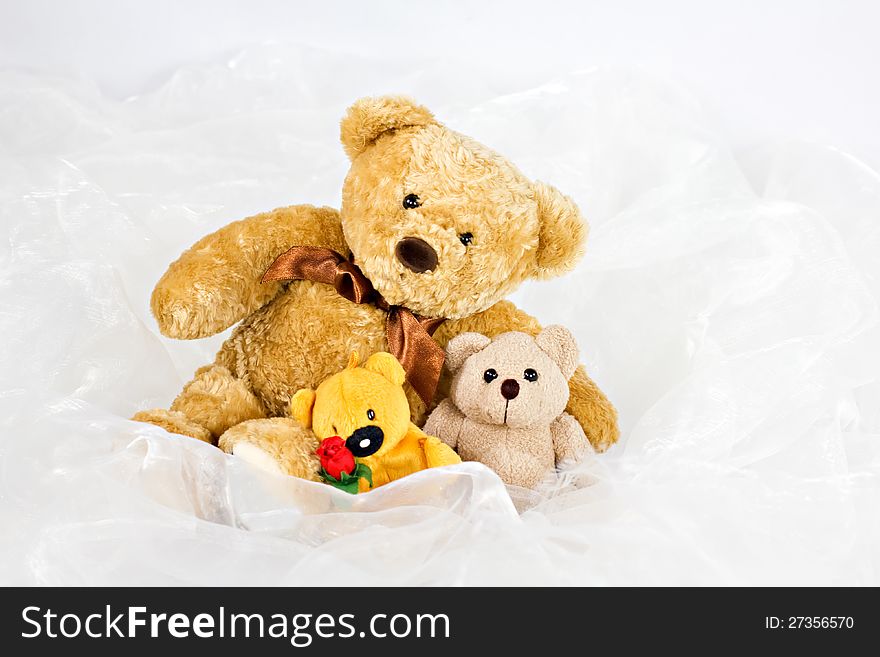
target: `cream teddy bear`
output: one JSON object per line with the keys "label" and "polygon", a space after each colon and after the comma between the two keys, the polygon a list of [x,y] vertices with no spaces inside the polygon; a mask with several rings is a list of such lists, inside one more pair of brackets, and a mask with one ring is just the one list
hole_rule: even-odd
{"label": "cream teddy bear", "polygon": [[579,460],[591,447],[581,425],[565,410],[569,395],[569,380],[578,366],[578,349],[573,335],[564,326],[547,326],[535,338],[523,332],[506,332],[492,339],[477,333],[466,333],[453,338],[447,346],[447,365],[452,375],[450,394],[430,415],[424,427],[425,433],[439,438],[457,451],[463,460],[478,461],[493,469],[505,483],[532,489],[560,464]]}

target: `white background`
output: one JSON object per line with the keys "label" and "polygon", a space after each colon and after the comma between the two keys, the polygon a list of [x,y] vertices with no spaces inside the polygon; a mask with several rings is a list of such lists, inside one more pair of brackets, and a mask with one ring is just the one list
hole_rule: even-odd
{"label": "white background", "polygon": [[876,166],[880,157],[880,136],[877,128],[880,115],[880,4],[869,0],[742,0],[732,1],[668,0],[657,2],[635,0],[551,2],[418,2],[394,0],[335,2],[286,2],[278,0],[153,0],[148,2],[131,0],[27,1],[2,0],[0,7],[0,67],[79,77],[95,81],[106,95],[120,98],[153,90],[181,65],[231,56],[244,46],[267,41],[296,41],[354,53],[408,58],[440,55],[481,60],[509,60],[511,70],[551,72],[600,65],[638,66],[683,84],[703,100],[736,149],[773,139],[795,138],[837,145]]}

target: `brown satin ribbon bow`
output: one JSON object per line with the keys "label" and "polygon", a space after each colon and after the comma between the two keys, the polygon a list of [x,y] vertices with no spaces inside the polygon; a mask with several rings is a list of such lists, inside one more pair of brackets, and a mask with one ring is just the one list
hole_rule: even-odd
{"label": "brown satin ribbon bow", "polygon": [[371,303],[388,313],[386,324],[386,336],[390,352],[399,360],[405,371],[407,379],[421,399],[428,405],[433,400],[445,357],[444,350],[430,337],[445,319],[420,317],[404,307],[389,305],[375,289],[369,280],[354,263],[337,252],[327,248],[308,246],[295,246],[276,258],[263,275],[261,282],[295,280],[307,280],[332,285],[341,296],[354,303]]}

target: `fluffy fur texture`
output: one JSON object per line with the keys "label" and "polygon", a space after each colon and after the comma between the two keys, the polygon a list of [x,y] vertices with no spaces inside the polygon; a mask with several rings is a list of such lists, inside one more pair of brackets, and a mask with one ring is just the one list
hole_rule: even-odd
{"label": "fluffy fur texture", "polygon": [[482,334],[463,334],[452,340],[447,347],[448,365],[453,369],[452,394],[433,411],[425,425],[425,431],[436,436],[456,450],[464,460],[479,461],[494,469],[506,483],[533,489],[554,467],[567,461],[578,459],[591,447],[582,428],[572,416],[563,412],[569,397],[568,380],[577,367],[578,352],[574,337],[562,326],[550,326],[534,337],[520,332],[505,333],[492,340]]}
{"label": "fluffy fur texture", "polygon": [[[343,186],[341,211],[303,205],[283,208],[235,222],[200,240],[171,265],[154,290],[151,306],[163,335],[187,340],[215,334],[240,321],[208,370],[200,370],[169,410],[155,409],[134,416],[175,432],[214,442],[231,452],[237,440],[258,441],[257,434],[266,427],[269,451],[286,435],[292,440],[303,440],[301,434],[254,420],[288,416],[290,398],[298,389],[315,387],[345,366],[350,352],[371,353],[387,350],[384,310],[345,301],[332,287],[307,281],[260,284],[262,274],[279,254],[294,245],[323,246],[353,256],[368,278],[389,303],[403,305],[425,316],[449,318],[433,336],[442,347],[459,333],[478,332],[490,337],[513,329],[535,335],[541,330],[537,321],[502,299],[526,279],[559,275],[573,267],[581,253],[587,229],[574,203],[550,186],[528,181],[511,163],[485,147],[439,124],[426,109],[403,97],[365,98],[353,104],[342,124],[342,141],[353,162]],[[604,449],[618,438],[615,409],[580,367],[571,379],[568,411],[578,420],[596,449]],[[396,246],[404,236],[422,239],[437,256],[436,268],[416,274],[397,257]],[[412,419],[419,426],[429,410],[406,384]],[[443,373],[436,402],[448,393],[449,377]],[[403,198],[416,194],[418,206],[404,207]],[[222,439],[224,432],[244,422],[252,423]],[[468,233],[473,237],[466,245],[461,238]],[[308,457],[299,470],[311,467]]]}
{"label": "fluffy fur texture", "polygon": [[[356,351],[350,359],[347,368],[324,381],[316,390],[305,389],[297,392],[291,400],[291,415],[305,427],[311,429],[320,441],[332,436],[342,437],[355,454],[359,442],[363,440],[362,446],[369,444],[374,451],[370,455],[360,456],[359,460],[371,469],[374,488],[426,468],[461,463],[459,456],[447,446],[434,437],[427,436],[411,423],[409,405],[403,389],[405,374],[401,365],[391,354],[383,352],[375,353],[359,368]],[[361,491],[370,488],[366,480],[360,479]]]}
{"label": "fluffy fur texture", "polygon": [[[369,149],[354,158],[343,188],[343,234],[364,273],[390,304],[404,305],[420,315],[458,319],[484,311],[531,277],[551,277],[570,271],[580,257],[587,231],[575,204],[549,185],[531,183],[509,162],[483,145],[434,122],[385,132],[374,139]],[[405,237],[416,237],[428,243],[438,255],[439,265],[432,272],[416,273],[406,268],[393,256],[397,244]],[[418,197],[419,207],[406,208],[402,200],[411,193]],[[461,235],[472,235],[470,244],[462,244]]]}
{"label": "fluffy fur texture", "polygon": [[319,481],[320,462],[315,452],[319,442],[312,431],[304,427],[296,419],[278,417],[252,420],[237,424],[223,434],[219,441],[219,447],[225,451],[242,457],[259,467],[274,472],[278,472],[314,481]]}

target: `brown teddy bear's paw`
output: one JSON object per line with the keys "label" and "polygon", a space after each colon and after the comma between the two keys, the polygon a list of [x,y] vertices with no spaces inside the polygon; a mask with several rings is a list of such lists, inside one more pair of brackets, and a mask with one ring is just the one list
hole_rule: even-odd
{"label": "brown teddy bear's paw", "polygon": [[171,406],[172,411],[179,411],[195,422],[204,427],[216,438],[228,429],[248,420],[265,417],[266,413],[259,399],[250,391],[242,380],[235,377],[225,366],[209,365],[199,369],[192,381],[187,384]]}
{"label": "brown teddy bear's paw", "polygon": [[320,462],[315,452],[318,446],[318,440],[312,431],[304,428],[292,418],[270,418],[245,421],[227,430],[219,439],[218,446],[226,452],[234,455],[266,471],[290,475],[313,481],[320,481]]}
{"label": "brown teddy bear's paw", "polygon": [[184,413],[177,411],[171,411],[163,409],[153,409],[137,412],[131,420],[152,424],[160,427],[171,433],[188,436],[208,443],[212,443],[212,435],[207,429],[189,419]]}

